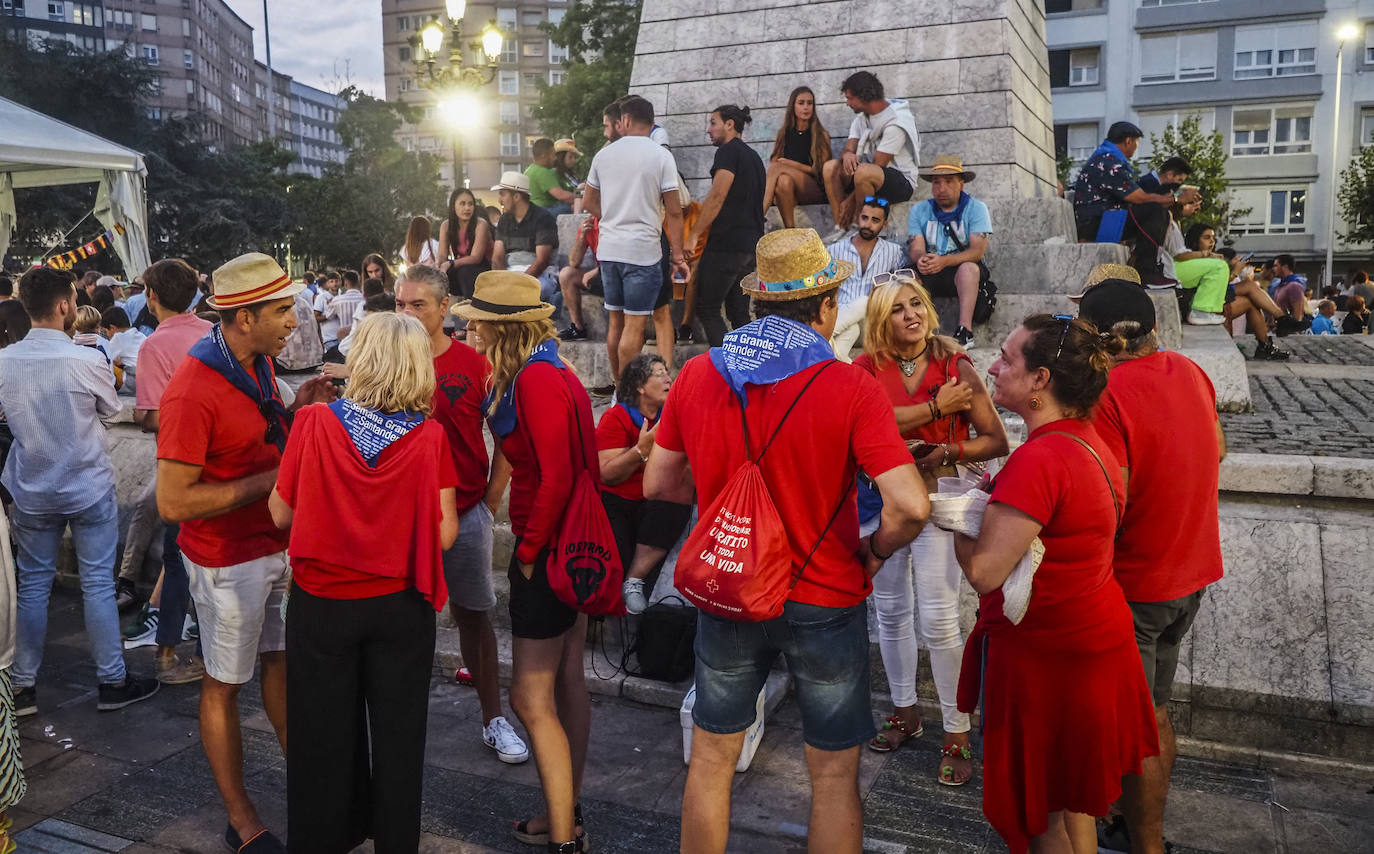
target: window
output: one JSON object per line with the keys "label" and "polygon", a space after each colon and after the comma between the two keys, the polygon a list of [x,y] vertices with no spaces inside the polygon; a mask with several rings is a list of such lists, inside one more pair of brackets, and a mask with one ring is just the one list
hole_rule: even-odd
{"label": "window", "polygon": [[525,10],[520,13],[520,24],[522,28],[537,29],[544,19],[542,12],[535,10]]}
{"label": "window", "polygon": [[1367,108],[1362,110],[1360,119],[1361,123],[1360,145],[1363,146],[1374,144],[1374,109]]}
{"label": "window", "polygon": [[162,117],[162,111],[160,107],[148,107],[146,111],[146,116],[149,120],[160,121]]}
{"label": "window", "polygon": [[1209,2],[1209,0],[1141,0],[1140,6],[1145,7],[1154,7],[1180,5],[1204,2]]}
{"label": "window", "polygon": [[527,58],[534,57],[543,57],[545,50],[544,42],[525,42],[522,46],[522,55]]}
{"label": "window", "polygon": [[498,90],[500,95],[519,95],[519,77],[518,72],[502,70],[498,72]]}
{"label": "window", "polygon": [[[1047,14],[1052,14],[1101,8],[1103,0],[1045,0],[1045,10]],[[1141,5],[1148,5],[1148,0],[1145,0]]]}
{"label": "window", "polygon": [[402,32],[408,31],[411,25],[409,16],[397,16],[396,23],[397,31]]}
{"label": "window", "polygon": [[195,81],[188,79],[185,82],[185,88],[187,96],[193,96],[195,93]]}
{"label": "window", "polygon": [[1235,79],[1250,79],[1315,73],[1315,46],[1317,42],[1317,24],[1311,23],[1260,27],[1241,27],[1236,29]]}
{"label": "window", "polygon": [[191,24],[190,20],[186,18],[181,18],[181,26],[183,37],[191,37]]}
{"label": "window", "polygon": [[520,157],[522,149],[520,135],[517,131],[504,131],[500,133],[500,155],[504,157]]}
{"label": "window", "polygon": [[1069,66],[1070,64],[1069,86],[1077,86],[1097,85],[1099,77],[1099,64],[1100,48],[1089,48],[1077,49],[1070,52]]}
{"label": "window", "polygon": [[141,45],[141,54],[147,65],[154,66],[159,65],[159,48],[155,45]]}
{"label": "window", "polygon": [[412,79],[408,76],[403,75],[399,79],[398,83],[400,92],[406,92],[411,90],[412,86]]}
{"label": "window", "polygon": [[543,74],[536,72],[524,72],[522,76],[523,79],[522,84],[529,93],[537,93],[539,84],[543,78]]}
{"label": "window", "polygon": [[48,16],[48,20],[53,21],[60,22],[64,21],[65,15],[64,2],[50,2],[47,4]]}
{"label": "window", "polygon": [[1100,141],[1100,135],[1097,123],[1079,123],[1077,124],[1056,125],[1054,129],[1055,134],[1056,152],[1066,152],[1075,163],[1080,163],[1086,160],[1095,149]]}
{"label": "window", "polygon": [[565,77],[565,72],[560,69],[549,69],[549,85],[553,86],[563,84]]}
{"label": "window", "polygon": [[402,62],[409,62],[412,57],[412,52],[410,47],[400,47],[398,51],[398,59]]}
{"label": "window", "polygon": [[1306,233],[1305,209],[1308,189],[1304,187],[1296,188],[1243,187],[1234,189],[1231,194],[1231,209],[1250,208],[1250,212],[1243,219],[1233,223],[1231,233],[1238,235],[1251,234],[1299,234]]}
{"label": "window", "polygon": [[188,69],[194,68],[195,61],[193,52],[189,50],[183,50],[183,57],[184,67]]}
{"label": "window", "polygon": [[513,8],[497,8],[497,23],[499,28],[507,34],[515,33],[518,29],[517,18],[517,10]]}
{"label": "window", "polygon": [[1364,62],[1368,64],[1374,64],[1374,26],[1366,26],[1365,33]]}
{"label": "window", "polygon": [[503,41],[502,49],[499,57],[499,61],[504,64],[515,64],[517,61],[517,40],[511,37],[507,37]]}
{"label": "window", "polygon": [[1144,84],[1215,79],[1216,73],[1217,43],[1216,31],[1194,31],[1158,36],[1141,37],[1141,67],[1140,82]]}
{"label": "window", "polygon": [[1136,157],[1141,162],[1147,162],[1152,154],[1151,136],[1162,139],[1169,126],[1179,127],[1191,116],[1197,116],[1199,129],[1202,133],[1210,135],[1215,131],[1215,111],[1211,109],[1199,110],[1139,113],[1136,123],[1144,133],[1140,141]]}
{"label": "window", "polygon": [[141,30],[148,32],[157,32],[157,15],[144,13],[141,16]]}
{"label": "window", "polygon": [[556,26],[561,24],[565,17],[566,13],[566,9],[548,9],[548,21],[551,25]]}
{"label": "window", "polygon": [[561,64],[567,61],[569,55],[567,48],[557,45],[551,40],[549,42],[549,62],[552,64]]}
{"label": "window", "polygon": [[501,101],[499,107],[500,123],[504,125],[511,125],[519,123],[519,103],[510,101]]}
{"label": "window", "polygon": [[1237,156],[1300,153],[1311,152],[1312,106],[1254,109],[1236,109],[1233,114],[1233,136],[1232,155]]}

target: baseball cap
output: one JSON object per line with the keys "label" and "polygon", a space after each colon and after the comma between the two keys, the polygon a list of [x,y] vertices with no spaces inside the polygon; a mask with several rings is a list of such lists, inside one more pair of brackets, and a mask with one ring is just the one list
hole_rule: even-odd
{"label": "baseball cap", "polygon": [[1134,321],[1144,330],[1154,330],[1157,320],[1153,302],[1147,291],[1138,284],[1122,279],[1107,279],[1089,290],[1079,303],[1079,318],[1094,323],[1101,331],[1110,330],[1117,322]]}

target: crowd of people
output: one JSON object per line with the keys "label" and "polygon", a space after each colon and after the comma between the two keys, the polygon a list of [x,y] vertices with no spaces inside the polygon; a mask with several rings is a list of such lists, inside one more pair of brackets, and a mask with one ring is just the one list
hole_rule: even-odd
{"label": "crowd of people", "polygon": [[[546,809],[513,822],[515,839],[560,854],[588,851],[596,817],[581,810],[592,714],[583,673],[587,589],[611,583],[618,613],[645,611],[668,553],[682,537],[715,534],[710,508],[734,508],[726,536],[742,555],[734,584],[768,586],[775,607],[753,619],[703,606],[696,623],[692,750],[680,818],[683,852],[724,852],[729,834],[732,779],[760,691],[780,653],[794,682],[812,791],[811,850],[861,851],[860,752],[892,752],[925,735],[917,695],[918,649],[927,649],[942,717],[938,784],[959,788],[981,773],[985,815],[1013,852],[1132,851],[1159,854],[1175,742],[1167,711],[1180,650],[1208,585],[1222,577],[1216,488],[1225,445],[1210,381],[1187,357],[1160,349],[1150,285],[1178,284],[1193,324],[1245,318],[1270,359],[1284,357],[1268,340],[1310,298],[1290,256],[1279,256],[1256,277],[1216,248],[1215,228],[1177,226],[1198,199],[1177,157],[1150,175],[1124,174],[1140,131],[1117,124],[1083,171],[1075,204],[1085,238],[1132,240],[1132,264],[1094,269],[1073,315],[1032,314],[999,343],[989,390],[968,356],[993,223],[960,156],[941,155],[922,168],[912,112],[869,72],[853,73],[840,88],[855,117],[842,155],[833,158],[810,88],[794,90],[768,164],[743,141],[750,109],[724,104],[707,116],[715,157],[706,198],[692,202],[648,100],[630,94],[604,109],[605,144],[578,181],[572,140],[536,140],[530,169],[501,175],[497,216],[466,188],[453,191],[436,234],[426,216],[411,221],[395,272],[381,252],[352,268],[292,278],[268,255],[245,253],[204,276],[179,259],[159,260],[127,286],[42,267],[23,273],[16,300],[0,300],[0,407],[12,438],[2,476],[14,544],[14,617],[0,629],[0,809],[23,796],[14,720],[37,713],[48,603],[64,530],[72,529],[100,710],[113,711],[153,696],[161,684],[200,683],[199,736],[227,816],[224,843],[247,854],[285,851],[245,788],[239,694],[255,676],[287,763],[287,834],[292,851],[341,854],[372,838],[376,852],[417,851],[436,613],[448,608],[481,709],[481,742],[503,763],[536,762]],[[105,425],[122,410],[119,393],[132,394],[135,423],[156,436],[157,470],[136,502],[122,554]],[[507,567],[512,664],[508,700],[525,738],[504,714],[494,623],[493,525],[504,500],[516,542]],[[587,389],[559,346],[589,336],[579,296],[596,288],[604,297],[613,388]],[[610,535],[598,572],[563,549],[588,480]],[[125,634],[125,647],[156,646],[156,679],[127,672],[117,612],[140,602],[148,563],[160,568],[151,594]],[[688,293],[711,350],[676,366],[671,302]],[[876,728],[869,687],[868,606],[872,605],[893,708]],[[1325,300],[1362,324],[1369,327],[1368,278]],[[830,202],[838,234],[793,228],[797,205]],[[585,212],[566,266],[559,267],[557,214]],[[883,238],[893,208],[918,192],[903,245]],[[739,526],[776,516],[765,562]],[[979,594],[979,620],[968,638],[959,629],[962,585]],[[724,572],[684,550],[675,573]],[[942,325],[934,299],[957,298],[957,319]],[[1003,423],[1010,412],[1028,433],[1015,448]],[[764,214],[775,203],[786,228],[765,233]],[[308,372],[294,391],[278,374]],[[614,396],[597,420],[592,397]],[[651,324],[658,352],[643,352]]]}

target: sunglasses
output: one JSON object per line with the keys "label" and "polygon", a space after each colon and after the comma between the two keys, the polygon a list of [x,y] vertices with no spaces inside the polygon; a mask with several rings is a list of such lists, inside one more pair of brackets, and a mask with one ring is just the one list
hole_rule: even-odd
{"label": "sunglasses", "polygon": [[1067,333],[1074,318],[1070,315],[1060,314],[1055,314],[1052,318],[1062,321],[1063,326],[1054,357],[1051,363],[1056,363],[1060,357]]}
{"label": "sunglasses", "polygon": [[900,280],[904,283],[915,282],[921,281],[915,270],[908,268],[902,268],[895,271],[878,273],[874,275],[872,281],[875,286],[884,285],[894,281]]}
{"label": "sunglasses", "polygon": [[877,196],[869,195],[864,198],[864,205],[875,205],[884,208],[888,208],[889,202],[887,199]]}

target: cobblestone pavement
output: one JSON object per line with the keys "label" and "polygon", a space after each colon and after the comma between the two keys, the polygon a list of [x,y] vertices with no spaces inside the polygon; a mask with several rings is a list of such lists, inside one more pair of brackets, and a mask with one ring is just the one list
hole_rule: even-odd
{"label": "cobblestone pavement", "polygon": [[[1294,335],[1273,339],[1278,347],[1291,353],[1290,363],[1298,362],[1309,364],[1364,366],[1374,366],[1374,336],[1332,336]],[[1255,341],[1249,336],[1237,339],[1248,360],[1254,353]]]}
{"label": "cobblestone pavement", "polygon": [[[197,686],[164,687],[158,696],[117,713],[96,713],[93,670],[81,628],[79,595],[60,590],[54,595],[45,663],[38,680],[40,713],[21,724],[22,750],[30,786],[27,797],[12,810],[21,852],[161,854],[221,852],[225,817],[198,742]],[[1166,827],[1177,854],[1337,854],[1374,851],[1374,781],[1284,772],[1185,758],[1176,765]],[[594,695],[592,737],[582,802],[594,851],[664,854],[678,850],[679,811],[685,776],[677,712]],[[421,851],[435,854],[533,852],[510,837],[510,822],[539,811],[541,802],[534,765],[504,766],[479,742],[480,712],[473,692],[436,674],[431,690]],[[964,789],[949,789],[934,782],[940,741],[935,719],[925,721],[933,733],[891,754],[863,753],[860,784],[865,800],[866,851],[881,854],[1005,852],[981,815],[979,777]],[[750,770],[735,777],[730,851],[757,854],[804,852],[809,798],[797,707],[789,700],[767,719],[764,738]],[[242,695],[247,785],[269,826],[285,835],[285,776],[283,759],[251,682]],[[127,654],[134,672],[151,672],[152,651],[144,648]]]}
{"label": "cobblestone pavement", "polygon": [[1363,377],[1343,379],[1286,375],[1264,375],[1252,372],[1249,381],[1255,411],[1251,413],[1220,413],[1230,449],[1239,452],[1351,457],[1374,459],[1374,370],[1360,370]]}

